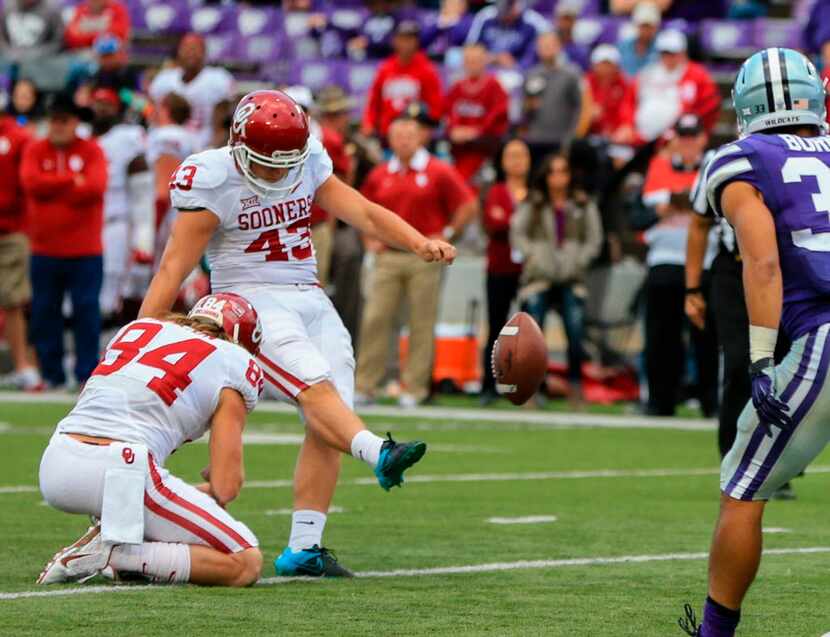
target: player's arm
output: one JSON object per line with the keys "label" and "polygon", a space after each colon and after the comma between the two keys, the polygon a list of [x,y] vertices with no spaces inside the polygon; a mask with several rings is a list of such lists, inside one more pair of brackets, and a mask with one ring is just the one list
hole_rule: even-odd
{"label": "player's arm", "polygon": [[685,267],[685,283],[686,287],[685,304],[685,312],[692,323],[699,329],[704,329],[706,305],[701,289],[701,283],[704,259],[706,251],[709,231],[713,223],[711,218],[696,214],[692,216],[687,239],[687,253]]}
{"label": "player's arm", "polygon": [[153,278],[139,312],[139,317],[158,317],[169,311],[174,303],[182,282],[197,264],[219,223],[219,218],[208,210],[200,209],[191,211],[181,211],[175,221],[157,273]]}
{"label": "player's arm", "polygon": [[332,174],[317,190],[315,199],[318,204],[341,220],[355,227],[366,235],[377,239],[386,244],[413,252],[427,262],[436,261],[452,263],[456,254],[455,248],[447,242],[426,237],[393,212],[369,200],[356,190]]}
{"label": "player's arm", "polygon": [[237,497],[244,481],[243,447],[242,438],[247,412],[244,400],[240,393],[234,389],[224,388],[221,392],[218,406],[212,418],[209,448],[210,452],[210,469],[206,477],[209,481],[209,494],[223,507]]}

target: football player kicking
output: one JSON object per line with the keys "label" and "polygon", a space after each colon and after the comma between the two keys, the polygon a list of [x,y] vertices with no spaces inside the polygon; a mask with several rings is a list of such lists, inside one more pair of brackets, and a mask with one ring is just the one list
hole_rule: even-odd
{"label": "football player kicking", "polygon": [[[58,552],[42,571],[37,583],[46,584],[86,580],[105,570],[112,576],[139,575],[156,582],[235,586],[247,586],[258,580],[262,562],[257,539],[244,524],[236,520],[223,508],[238,495],[244,479],[242,437],[246,416],[255,406],[263,386],[262,371],[252,357],[259,348],[262,331],[255,309],[244,299],[234,294],[218,294],[202,298],[187,316],[169,315],[165,320],[143,319],[129,323],[113,338],[72,411],[58,425],[40,462],[40,488],[46,502],[64,512],[90,515],[101,520],[74,544]],[[184,443],[199,438],[210,428],[210,464],[203,474],[208,481],[196,488],[171,475],[163,466],[166,458]]]}
{"label": "football player kicking", "polygon": [[340,452],[350,453],[373,468],[381,487],[387,490],[403,482],[403,472],[422,457],[427,447],[423,442],[399,443],[385,440],[368,431],[352,409],[354,389],[354,360],[350,337],[334,307],[317,282],[316,262],[310,234],[310,213],[313,202],[365,233],[397,249],[414,252],[427,262],[452,263],[456,249],[439,238],[425,237],[390,210],[372,203],[332,174],[332,163],[320,142],[309,135],[308,119],[300,107],[283,92],[266,90],[249,93],[238,103],[232,119],[229,146],[192,155],[182,163],[171,182],[171,202],[180,212],[139,316],[157,316],[170,309],[183,280],[206,250],[213,291],[235,291],[252,302],[263,322],[265,337],[258,359],[265,375],[267,395],[296,404],[307,428],[294,475],[294,507],[289,544],[274,564],[279,575],[351,576],[322,545],[322,534],[340,468]]}
{"label": "football player kicking", "polygon": [[[792,49],[771,48],[752,55],[739,70],[732,94],[742,139],[721,148],[709,163],[705,178],[709,201],[716,213],[725,217],[735,230],[743,261],[743,275],[749,319],[752,397],[738,421],[738,437],[721,465],[721,508],[710,551],[709,584],[702,625],[697,627],[692,608],[686,605],[686,618],[679,623],[688,634],[703,637],[733,637],[739,621],[741,604],[759,568],[762,546],[762,518],[767,499],[782,485],[796,476],[820,453],[830,438],[830,392],[827,375],[830,364],[830,187],[830,137],[825,136],[825,93],[823,84],[811,61]],[[779,324],[793,343],[790,352],[777,367],[773,358]]]}

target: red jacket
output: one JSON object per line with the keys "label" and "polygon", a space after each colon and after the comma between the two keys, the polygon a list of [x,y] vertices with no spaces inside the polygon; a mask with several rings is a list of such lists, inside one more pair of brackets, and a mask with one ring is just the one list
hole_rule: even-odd
{"label": "red jacket", "polygon": [[422,53],[418,51],[408,65],[402,64],[396,55],[391,56],[380,65],[369,92],[363,119],[363,129],[385,136],[389,126],[396,116],[401,113],[408,104],[414,101],[423,101],[427,106],[430,114],[435,120],[440,119],[443,99],[440,77],[434,64]]}
{"label": "red jacket", "polygon": [[25,147],[31,140],[30,133],[18,124],[12,117],[6,116],[0,118],[0,177],[2,181],[0,185],[0,234],[22,231],[25,215],[25,205],[20,182],[20,164]]}
{"label": "red jacket", "polygon": [[109,0],[100,14],[92,14],[88,3],[83,3],[77,6],[70,21],[65,30],[64,37],[67,48],[74,49],[91,47],[99,35],[106,34],[111,34],[116,36],[124,42],[129,39],[130,29],[130,18],[126,7],[116,0]]}
{"label": "red jacket", "polygon": [[632,85],[623,73],[619,72],[610,84],[601,83],[594,72],[588,72],[585,77],[590,90],[596,113],[592,121],[590,129],[591,134],[607,137],[611,137],[624,123],[621,106],[626,100],[633,89]]}
{"label": "red jacket", "polygon": [[[702,65],[690,61],[674,86],[679,103],[679,114],[693,113],[699,117],[707,132],[711,134],[718,120],[722,99],[716,84],[707,70]],[[661,89],[665,76],[658,63],[643,69],[638,76],[634,86],[634,90],[630,91],[622,106],[622,117],[626,124],[635,127],[637,109],[641,92],[653,92]]]}
{"label": "red jacket", "polygon": [[508,129],[508,95],[495,77],[488,75],[477,79],[465,78],[455,83],[448,92],[445,102],[448,134],[455,126],[473,127],[478,131],[478,137],[470,142],[454,144],[452,150],[456,168],[468,181],[478,170],[483,162],[493,154],[494,149]]}
{"label": "red jacket", "polygon": [[[351,167],[351,158],[346,150],[345,141],[342,135],[335,129],[325,126],[321,126],[321,141],[328,154],[332,161],[334,174],[343,180],[348,174]],[[327,211],[317,204],[313,204],[311,211],[310,224],[314,225],[327,220],[329,216]]]}
{"label": "red jacket", "polygon": [[107,163],[103,151],[95,141],[76,138],[68,147],[56,148],[46,139],[33,142],[24,149],[20,174],[26,200],[27,222],[33,254],[56,257],[96,256],[102,254],[102,234],[104,193],[107,186]]}
{"label": "red jacket", "polygon": [[516,203],[513,198],[505,183],[500,182],[494,184],[489,190],[485,199],[482,222],[489,239],[487,247],[487,271],[494,274],[517,274],[521,272],[522,268],[521,264],[513,261],[511,248],[509,240],[510,221],[515,211]]}

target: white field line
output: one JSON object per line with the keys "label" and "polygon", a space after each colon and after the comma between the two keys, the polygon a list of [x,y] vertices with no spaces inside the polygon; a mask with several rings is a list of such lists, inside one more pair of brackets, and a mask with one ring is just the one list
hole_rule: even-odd
{"label": "white field line", "polygon": [[780,527],[765,527],[761,530],[766,534],[785,534],[792,533],[791,529]]}
{"label": "white field line", "polygon": [[486,521],[493,524],[502,525],[529,524],[551,523],[557,521],[557,516],[551,515],[533,515],[531,516],[509,517],[489,517]]}
{"label": "white field line", "polygon": [[[434,407],[418,407],[411,409],[403,409],[392,406],[373,406],[358,409],[359,415],[395,418],[416,418],[430,420],[510,423],[527,423],[553,427],[639,428],[700,431],[711,431],[717,429],[714,419],[668,418],[639,415],[613,415],[536,411],[524,409],[495,410]],[[0,403],[60,404],[71,405],[77,400],[76,396],[59,392],[46,392],[35,394],[20,392],[0,392]],[[296,413],[296,409],[289,405],[273,401],[261,401],[255,410],[264,413]]]}
{"label": "white field line", "polygon": [[[496,482],[509,481],[535,481],[558,480],[618,478],[647,478],[715,476],[719,474],[719,468],[699,468],[697,469],[655,469],[633,470],[592,470],[515,473],[419,475],[407,476],[406,483]],[[255,480],[246,482],[243,488],[250,489],[291,488],[294,482],[288,478],[280,480]],[[16,486],[0,486],[0,495],[36,492],[38,487],[29,485],[20,485]],[[368,477],[340,481],[338,486],[377,486],[377,479]],[[830,466],[808,467],[808,474],[823,474],[830,473]]]}
{"label": "white field line", "polygon": [[[488,563],[461,566],[439,567],[416,569],[401,569],[389,571],[365,571],[354,574],[359,579],[392,578],[484,573],[523,570],[548,570],[571,567],[650,563],[655,562],[694,561],[708,559],[707,552],[646,555],[632,555],[612,557],[596,557]],[[137,585],[112,586],[79,587],[51,590],[0,593],[0,601],[35,598],[118,592],[141,592],[151,590],[169,590],[168,586]],[[763,552],[765,556],[816,554],[823,553],[830,553],[830,547],[807,547],[803,548],[768,549]],[[317,578],[268,577],[259,580],[258,585],[267,586],[299,581],[320,582],[325,580]]]}

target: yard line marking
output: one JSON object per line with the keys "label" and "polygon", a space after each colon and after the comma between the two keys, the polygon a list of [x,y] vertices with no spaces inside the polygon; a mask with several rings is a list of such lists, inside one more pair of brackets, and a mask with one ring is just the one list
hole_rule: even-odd
{"label": "yard line marking", "polygon": [[[707,552],[641,555],[629,555],[612,557],[595,557],[488,563],[458,566],[424,568],[420,569],[400,569],[388,571],[367,571],[355,573],[355,577],[361,579],[432,576],[438,575],[470,574],[520,570],[536,570],[586,566],[598,566],[624,564],[637,564],[655,562],[688,561],[704,560],[708,558]],[[0,601],[33,598],[52,597],[119,592],[170,591],[170,587],[163,585],[100,585],[39,591],[27,591],[0,593]],[[763,556],[796,555],[830,553],[830,547],[806,547],[798,548],[768,549],[763,551]],[[264,586],[284,584],[300,581],[317,583],[330,580],[322,578],[294,577],[267,577],[259,580],[257,585]]]}
{"label": "yard line marking", "polygon": [[[423,406],[405,410],[392,406],[373,406],[356,409],[361,416],[435,420],[447,420],[477,422],[526,423],[555,427],[577,428],[581,427],[598,428],[637,428],[700,431],[712,431],[716,429],[716,421],[712,419],[701,419],[636,415],[614,415],[537,411],[518,409],[498,410]],[[44,392],[34,395],[21,392],[0,392],[0,403],[47,403],[72,405],[78,399],[74,396],[59,392]],[[259,401],[257,412],[296,414],[296,407],[274,401]]]}
{"label": "yard line marking", "polygon": [[500,525],[529,524],[535,524],[555,522],[558,520],[557,516],[551,515],[536,515],[532,516],[508,517],[491,517],[487,519],[487,522]]}
{"label": "yard line marking", "polygon": [[768,534],[783,534],[792,533],[791,529],[780,527],[763,527],[762,532]]}
{"label": "yard line marking", "polygon": [[[514,473],[485,473],[420,475],[407,476],[406,483],[494,482],[507,481],[533,481],[587,479],[624,478],[696,477],[720,475],[720,468],[671,469],[615,470],[611,469]],[[242,488],[246,489],[292,488],[294,483],[290,478],[277,480],[254,480],[246,482]],[[20,485],[18,486],[0,486],[0,495],[5,494],[26,493],[39,491],[36,486]],[[377,486],[376,479],[367,477],[339,481],[339,486]],[[830,466],[808,467],[808,474],[813,475],[830,473]]]}

